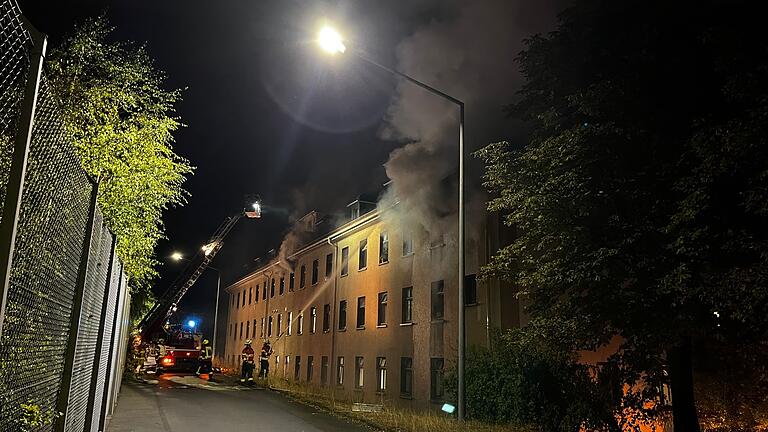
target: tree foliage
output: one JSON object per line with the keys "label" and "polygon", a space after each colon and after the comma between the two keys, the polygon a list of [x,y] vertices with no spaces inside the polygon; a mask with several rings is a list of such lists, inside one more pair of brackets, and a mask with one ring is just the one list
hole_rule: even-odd
{"label": "tree foliage", "polygon": [[165,74],[156,69],[145,50],[128,43],[109,41],[112,30],[104,17],[86,21],[49,56],[46,66],[51,87],[60,102],[66,126],[86,172],[99,182],[98,203],[107,224],[117,238],[117,250],[134,287],[144,287],[157,274],[154,247],[164,234],[162,214],[168,207],[185,203],[186,193],[181,186],[192,170],[189,162],[172,151],[173,134],[182,125],[173,108],[180,99],[180,91],[164,89]]}
{"label": "tree foliage", "polygon": [[558,30],[548,35],[531,37],[518,59],[527,82],[509,113],[530,123],[533,133],[525,144],[495,143],[477,152],[487,165],[485,184],[495,195],[488,207],[503,214],[505,223],[515,228],[519,236],[493,258],[485,273],[514,281],[530,302],[530,313],[542,319],[575,322],[577,348],[594,349],[618,334],[624,339],[619,351],[610,359],[623,382],[636,385],[626,399],[643,409],[654,406],[645,402],[657,399],[667,354],[689,338],[700,346],[715,341],[743,344],[765,339],[768,328],[768,217],[768,39],[750,2],[668,2],[583,0],[562,14]]}

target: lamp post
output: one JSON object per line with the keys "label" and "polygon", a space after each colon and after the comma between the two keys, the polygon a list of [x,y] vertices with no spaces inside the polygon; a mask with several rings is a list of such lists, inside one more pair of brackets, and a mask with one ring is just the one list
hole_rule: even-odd
{"label": "lamp post", "polygon": [[[464,381],[465,363],[465,326],[464,285],[465,261],[464,250],[465,246],[464,231],[465,221],[464,198],[464,128],[465,106],[462,101],[401,72],[383,65],[371,59],[359,52],[352,51],[358,58],[391,74],[404,79],[456,105],[459,109],[459,168],[458,201],[458,302],[459,306],[458,315],[458,357],[457,361],[458,377],[457,401],[458,409],[458,419],[463,422],[465,415],[465,385]],[[346,53],[347,47],[341,35],[331,27],[325,25],[318,34],[317,42],[323,50],[333,55]]]}
{"label": "lamp post", "polygon": [[[213,332],[212,345],[213,355],[215,358],[217,351],[216,352],[217,335],[218,314],[219,306],[220,289],[221,275],[220,270],[216,268],[211,266],[207,266],[207,268],[215,271],[217,275],[217,281],[216,296],[214,318],[214,328]],[[173,252],[170,257],[175,261],[189,261],[179,252]]]}

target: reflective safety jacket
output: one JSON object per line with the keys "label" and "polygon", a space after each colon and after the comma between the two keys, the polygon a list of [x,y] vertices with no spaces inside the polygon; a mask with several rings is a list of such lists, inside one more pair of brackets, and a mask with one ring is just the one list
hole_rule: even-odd
{"label": "reflective safety jacket", "polygon": [[254,361],[255,352],[251,346],[245,346],[242,351],[241,356],[243,361],[247,361],[252,362]]}

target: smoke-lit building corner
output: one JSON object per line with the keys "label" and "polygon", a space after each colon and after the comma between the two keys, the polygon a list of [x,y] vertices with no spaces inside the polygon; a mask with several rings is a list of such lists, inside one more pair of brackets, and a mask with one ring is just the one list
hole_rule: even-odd
{"label": "smoke-lit building corner", "polygon": [[[442,375],[455,365],[457,353],[457,231],[455,205],[436,206],[429,215],[424,201],[398,200],[396,192],[390,187],[377,197],[360,197],[348,205],[346,220],[335,224],[313,212],[300,219],[283,242],[278,255],[226,288],[228,315],[223,363],[232,367],[239,368],[240,352],[246,339],[255,339],[254,348],[258,350],[264,340],[270,340],[274,353],[270,361],[270,375],[334,390],[338,396],[355,402],[380,403],[421,409],[438,408],[445,398]],[[468,346],[490,344],[490,330],[519,327],[526,322],[513,290],[496,280],[477,281],[475,276],[493,253],[510,238],[497,216],[485,212],[482,199],[468,202],[466,273],[466,333]],[[450,176],[438,188],[451,189],[456,181]],[[450,196],[433,190],[424,192],[432,196]]]}

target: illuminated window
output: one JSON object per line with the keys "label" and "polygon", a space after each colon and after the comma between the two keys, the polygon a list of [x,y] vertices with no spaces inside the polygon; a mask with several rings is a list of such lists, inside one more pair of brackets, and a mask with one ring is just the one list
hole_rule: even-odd
{"label": "illuminated window", "polygon": [[387,310],[388,296],[387,292],[382,292],[378,294],[378,308],[377,325],[381,326],[386,324],[386,314]]}
{"label": "illuminated window", "polygon": [[431,283],[431,320],[442,320],[444,317],[444,280],[436,281]]}
{"label": "illuminated window", "polygon": [[337,358],[337,375],[336,384],[339,386],[343,386],[344,382],[344,358],[345,357],[341,356]]}
{"label": "illuminated window", "polygon": [[319,261],[320,260],[316,259],[312,261],[312,285],[314,285],[318,283],[319,273]]}
{"label": "illuminated window", "polygon": [[414,253],[413,242],[412,236],[411,233],[405,232],[403,234],[402,255],[406,256],[410,255]]}
{"label": "illuminated window", "polygon": [[401,371],[400,375],[401,379],[400,386],[400,392],[402,396],[407,397],[411,397],[413,389],[413,362],[412,358],[408,357],[401,357]]}
{"label": "illuminated window", "polygon": [[347,319],[346,313],[347,311],[347,301],[345,300],[341,300],[339,306],[339,316],[338,329],[341,330],[345,330],[347,325],[346,323]]}
{"label": "illuminated window", "polygon": [[300,310],[299,312],[297,328],[297,333],[298,335],[302,335],[303,331],[303,325],[304,317],[302,312]]}
{"label": "illuminated window", "polygon": [[289,312],[288,321],[287,334],[289,337],[292,333],[293,314],[293,312]]}
{"label": "illuminated window", "polygon": [[364,361],[363,357],[355,357],[355,388],[359,389],[363,388],[364,382],[364,366],[363,361]]}
{"label": "illuminated window", "polygon": [[316,307],[312,306],[310,310],[310,334],[314,334],[316,330],[317,312]]}
{"label": "illuminated window", "polygon": [[380,232],[379,251],[379,264],[383,264],[389,262],[389,240],[387,232]]}
{"label": "illuminated window", "polygon": [[267,337],[271,337],[273,332],[273,317],[269,315],[268,322]]}
{"label": "illuminated window", "polygon": [[367,239],[364,239],[360,241],[359,248],[359,270],[364,270],[367,266],[367,246],[368,244]]}
{"label": "illuminated window", "polygon": [[386,357],[377,357],[376,363],[377,383],[377,392],[382,393],[386,391],[387,387],[387,378]]}
{"label": "illuminated window", "polygon": [[349,254],[349,248],[345,246],[342,250],[342,261],[341,276],[344,276],[348,274]]}
{"label": "illuminated window", "polygon": [[405,287],[402,291],[402,323],[411,323],[413,314],[413,287]]}
{"label": "illuminated window", "polygon": [[277,335],[280,336],[282,335],[282,314],[278,314],[277,317]]}
{"label": "illuminated window", "polygon": [[325,276],[327,279],[331,275],[333,267],[333,254],[327,254],[326,258],[325,269]]}
{"label": "illuminated window", "polygon": [[365,324],[365,297],[359,297],[357,301],[357,317],[356,328],[360,329],[364,328]]}

